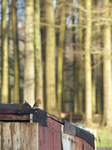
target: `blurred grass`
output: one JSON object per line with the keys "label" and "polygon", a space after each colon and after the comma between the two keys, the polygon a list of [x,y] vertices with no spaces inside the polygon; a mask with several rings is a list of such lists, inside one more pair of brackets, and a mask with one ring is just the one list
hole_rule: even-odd
{"label": "blurred grass", "polygon": [[96,137],[97,135],[96,140],[96,147],[99,148],[112,148],[112,129],[108,129],[102,128],[104,129],[97,129],[97,133]]}

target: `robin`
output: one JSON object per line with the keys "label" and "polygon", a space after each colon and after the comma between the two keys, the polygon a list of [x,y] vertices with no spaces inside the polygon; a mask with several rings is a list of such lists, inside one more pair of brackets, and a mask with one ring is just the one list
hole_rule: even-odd
{"label": "robin", "polygon": [[39,99],[38,98],[33,106],[33,108],[36,108],[41,106],[41,100]]}

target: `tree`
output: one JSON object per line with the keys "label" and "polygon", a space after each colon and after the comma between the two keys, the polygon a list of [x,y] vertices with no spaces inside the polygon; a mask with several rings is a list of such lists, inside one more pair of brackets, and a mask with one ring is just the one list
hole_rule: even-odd
{"label": "tree", "polygon": [[[93,113],[96,113],[101,114],[101,96],[102,80],[102,75],[101,77],[102,72],[102,68],[101,65],[102,67],[101,60],[102,56],[101,53],[102,53],[100,49],[101,49],[101,41],[103,41],[100,33],[101,32],[100,19],[101,14],[96,11],[95,15],[94,13],[93,16],[93,17],[95,21],[95,23],[93,23],[93,28],[91,29],[95,32],[92,33],[92,39],[93,51],[95,51],[95,54],[93,54],[92,70],[93,76],[92,91],[93,103],[92,101],[93,105],[92,107],[93,109]],[[101,8],[100,4],[100,0],[96,0],[94,1],[94,5],[93,9],[99,10],[99,12]],[[97,23],[97,27],[96,25]]]}
{"label": "tree", "polygon": [[[106,125],[112,126],[112,115],[111,111],[112,107],[112,84],[111,67],[111,57],[110,59],[111,53],[111,26],[109,22],[109,21],[105,20],[107,21],[104,21],[103,42],[104,46],[102,47],[104,48],[103,51],[103,87],[104,91],[103,92],[104,102],[104,106],[103,111],[104,109],[103,116],[103,125],[108,124]],[[104,18],[107,19],[109,18],[109,0],[104,0],[102,1],[102,5],[106,10],[106,11],[104,15]]]}
{"label": "tree", "polygon": [[53,1],[49,0],[45,0],[44,3],[45,1],[45,17],[46,21],[45,19],[47,25],[46,26],[46,42],[45,59],[45,84],[46,90],[45,88],[46,95],[45,100],[47,104],[47,111],[51,113],[56,114],[56,85],[55,74],[56,76],[55,71],[55,27],[54,29],[55,21],[54,10],[53,5]]}
{"label": "tree", "polygon": [[62,94],[63,78],[63,56],[65,45],[65,35],[66,19],[66,8],[65,4],[63,4],[61,9],[62,9],[60,18],[60,22],[59,35],[59,41],[58,50],[57,65],[57,93],[58,109],[58,113],[60,114],[62,110]]}
{"label": "tree", "polygon": [[42,63],[42,58],[41,45],[41,41],[40,26],[40,0],[34,0],[34,40],[35,56],[35,80],[36,86],[35,84],[36,92],[36,99],[39,98],[40,98],[42,102],[42,107],[41,105],[42,110],[44,108],[43,93],[43,78]]}
{"label": "tree", "polygon": [[26,0],[25,3],[25,56],[24,73],[24,99],[28,101],[31,106],[33,106],[35,99],[35,74],[34,67],[35,69],[34,64],[34,31],[33,16],[34,10],[33,12],[34,8],[33,1],[31,0]]}
{"label": "tree", "polygon": [[[78,78],[77,77],[78,72],[77,74],[77,54],[74,54],[73,60],[73,75],[74,89],[74,112],[77,113],[78,113],[78,93],[77,95],[78,91],[78,89],[77,86],[78,88],[77,81]],[[76,43],[77,43],[76,37],[77,35],[76,28],[74,25],[72,28],[72,35],[73,49],[74,53],[77,51]],[[74,8],[73,7],[72,14],[72,24],[74,24],[76,17]]]}
{"label": "tree", "polygon": [[12,23],[13,31],[12,29],[13,35],[13,40],[14,54],[14,102],[19,103],[19,94],[20,96],[19,91],[19,55],[18,42],[17,27],[17,23],[16,8],[16,4],[17,0],[12,0]]}
{"label": "tree", "polygon": [[91,0],[86,0],[86,8],[87,12],[86,17],[86,28],[85,35],[86,33],[85,40],[85,101],[86,105],[85,103],[86,117],[86,122],[87,124],[91,124],[92,120],[92,92],[91,94],[92,90],[92,85],[91,70],[91,55],[90,51],[91,39],[91,2],[92,4]]}
{"label": "tree", "polygon": [[[78,81],[78,110],[79,114],[82,114],[83,110],[83,104],[82,99],[83,101],[82,96],[82,52],[83,38],[82,22],[82,11],[80,8],[79,10],[78,17],[79,15],[78,20],[79,24],[78,33],[78,77],[77,75]],[[82,3],[82,1],[80,1],[80,6]]]}
{"label": "tree", "polygon": [[1,95],[1,102],[4,103],[8,103],[8,35],[7,28],[6,13],[6,0],[3,0],[2,3],[2,29],[1,27],[2,33],[2,80]]}

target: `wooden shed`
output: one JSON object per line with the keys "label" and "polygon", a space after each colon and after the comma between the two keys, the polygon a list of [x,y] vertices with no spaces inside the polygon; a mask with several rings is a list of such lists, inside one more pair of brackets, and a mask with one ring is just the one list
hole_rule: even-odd
{"label": "wooden shed", "polygon": [[92,150],[95,148],[94,141],[94,135],[86,131],[75,126],[64,120],[62,120],[53,115],[49,114],[46,112],[37,108],[38,109],[34,109],[27,105],[23,104],[0,104],[0,122],[1,120],[0,127],[0,149],[3,150]]}

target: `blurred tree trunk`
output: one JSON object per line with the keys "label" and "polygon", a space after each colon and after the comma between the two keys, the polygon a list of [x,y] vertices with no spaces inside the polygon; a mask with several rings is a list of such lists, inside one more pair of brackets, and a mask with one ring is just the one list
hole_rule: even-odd
{"label": "blurred tree trunk", "polygon": [[91,0],[86,0],[86,8],[87,12],[86,17],[86,27],[87,25],[86,29],[85,44],[85,102],[86,118],[86,122],[87,124],[91,124],[92,120],[92,84],[91,69],[91,55],[90,51],[91,52],[90,48],[91,42],[91,2],[92,4]]}
{"label": "blurred tree trunk", "polygon": [[[92,59],[92,67],[93,65],[92,72],[92,113],[95,114],[96,112],[96,67],[94,67],[96,64],[97,59],[97,55],[95,54],[93,54]],[[97,34],[96,33],[96,35],[97,35]]]}
{"label": "blurred tree trunk", "polygon": [[14,101],[13,102],[19,103],[19,55],[18,42],[17,27],[17,23],[16,8],[16,4],[17,0],[12,0],[12,23],[13,31],[12,29],[13,35],[13,41],[14,55]]}
{"label": "blurred tree trunk", "polygon": [[[110,22],[106,21],[104,23],[104,30],[103,35],[104,33],[103,39],[104,37],[103,43],[104,41],[103,59],[103,84],[104,92],[103,90],[104,96],[103,94],[104,98],[104,107],[103,112],[104,110],[103,115],[103,125],[108,124],[106,125],[112,126],[112,112],[111,114],[112,108],[112,89],[111,72],[111,27]],[[105,20],[106,19],[109,19],[109,0],[104,0],[102,1],[102,5],[106,10],[106,11],[104,15]]]}
{"label": "blurred tree trunk", "polygon": [[34,60],[34,31],[33,16],[34,10],[33,12],[34,8],[33,1],[31,0],[26,0],[25,3],[25,57],[24,74],[24,99],[28,101],[31,106],[33,106],[33,105],[35,101],[35,76],[34,69],[35,71]]}
{"label": "blurred tree trunk", "polygon": [[47,105],[47,111],[51,113],[56,114],[56,85],[55,74],[56,76],[55,71],[55,26],[54,28],[55,20],[53,4],[53,1],[49,0],[45,0],[45,17],[47,25],[46,28],[46,44],[45,61],[45,82],[46,90],[45,88],[46,93],[46,97],[45,98]]}
{"label": "blurred tree trunk", "polygon": [[[78,88],[77,82],[78,78],[77,77],[78,72],[77,69],[77,54],[75,53],[77,50],[76,44],[77,40],[76,42],[76,35],[77,37],[76,33],[77,35],[76,31],[77,29],[74,25],[72,28],[72,36],[73,48],[74,54],[75,52],[73,59],[73,75],[74,89],[74,113],[78,113],[78,97],[77,92],[78,94],[78,90],[77,86]],[[72,14],[72,24],[76,23],[75,22],[76,16],[75,15],[75,11],[73,7]]]}
{"label": "blurred tree trunk", "polygon": [[[96,112],[96,69],[98,68],[95,67],[97,62],[97,54],[95,54],[93,53],[91,57],[92,57],[92,64],[91,62],[92,68],[92,113],[95,114]],[[91,39],[93,47],[97,46],[97,42],[96,39],[98,39],[98,34],[96,28],[98,27],[94,26],[94,22],[92,26],[92,31],[95,31],[93,32],[92,33],[92,41]],[[93,3],[92,7],[94,11],[96,9],[97,11],[97,3],[99,3],[95,1],[97,0],[94,0]],[[96,18],[97,21],[98,19],[98,14],[96,14],[94,15],[93,13],[92,18]],[[96,47],[96,52],[98,50]],[[91,50],[94,51],[94,49]]]}
{"label": "blurred tree trunk", "polygon": [[57,92],[58,108],[58,113],[60,114],[62,110],[62,95],[63,79],[63,56],[65,44],[65,35],[66,19],[66,9],[64,4],[61,9],[62,9],[61,11],[60,22],[59,37],[58,51],[57,64]]}
{"label": "blurred tree trunk", "polygon": [[[47,105],[46,99],[45,88],[46,88],[45,83],[46,85],[45,80],[45,56],[46,42],[46,26],[45,25],[41,25],[41,44],[42,58],[43,72],[43,94],[44,108],[46,111],[47,107],[46,109]],[[41,9],[40,14],[40,22],[44,24],[45,22],[45,5],[44,0],[41,0],[40,3],[40,11]]]}
{"label": "blurred tree trunk", "polygon": [[[96,113],[101,114],[101,95],[102,81],[102,70],[101,65],[102,67],[101,60],[101,54],[98,53],[96,57],[96,63],[97,61],[96,68],[96,102],[95,100],[96,104]],[[96,28],[97,34],[97,38],[95,33],[96,46],[95,44],[97,50],[98,50],[99,53],[100,51],[101,45],[101,41],[102,41],[100,33],[101,31],[100,23],[100,19],[98,18],[100,18],[100,14],[97,14],[98,20],[97,18],[97,23],[99,24]],[[100,5],[100,0],[95,0],[95,8],[97,8],[97,10],[100,10],[101,6]],[[96,14],[95,17],[96,19]]]}
{"label": "blurred tree trunk", "polygon": [[[78,44],[79,42],[78,47],[78,76],[77,74],[78,80],[78,113],[81,114],[83,113],[83,103],[82,99],[83,101],[82,96],[82,61],[83,61],[82,57],[82,53],[83,49],[82,51],[83,37],[82,22],[82,11],[83,10],[79,9],[79,14],[78,12],[79,16],[78,19],[79,17],[78,23],[79,21],[78,36]],[[80,1],[80,6],[82,3],[82,1]]]}
{"label": "blurred tree trunk", "polygon": [[2,0],[2,25],[1,29],[2,33],[2,80],[1,95],[1,102],[4,103],[8,103],[8,33],[7,28],[6,13],[6,0]]}
{"label": "blurred tree trunk", "polygon": [[43,93],[43,78],[42,63],[42,56],[41,45],[41,41],[40,26],[40,0],[34,0],[34,40],[35,56],[35,82],[36,86],[35,84],[36,94],[36,99],[39,98],[41,99],[42,103],[41,107],[42,109],[44,108]]}

